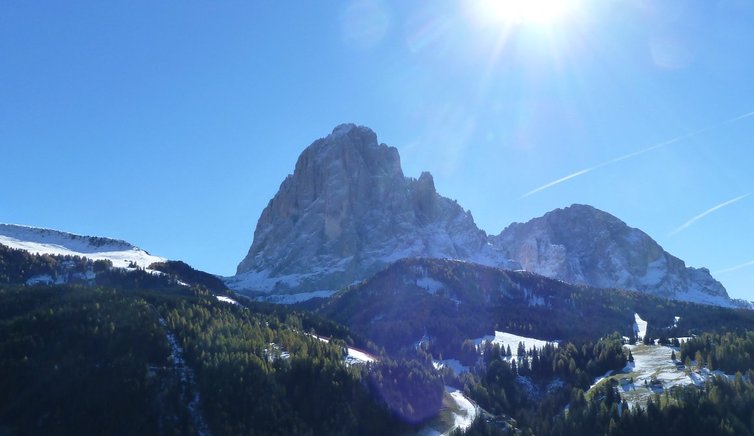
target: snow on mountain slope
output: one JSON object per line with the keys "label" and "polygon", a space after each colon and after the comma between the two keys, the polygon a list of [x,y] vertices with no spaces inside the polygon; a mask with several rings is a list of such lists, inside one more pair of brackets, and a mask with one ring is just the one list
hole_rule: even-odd
{"label": "snow on mountain slope", "polygon": [[724,287],[714,279],[706,268],[687,267],[683,261],[667,252],[647,234],[638,229],[629,227],[626,223],[608,213],[587,205],[575,204],[569,207],[554,210],[524,223],[513,223],[496,236],[491,238],[492,243],[507,257],[519,262],[526,270],[570,283],[603,288],[619,288],[639,291],[665,298],[728,307],[743,307],[740,303],[730,299]]}
{"label": "snow on mountain slope", "polygon": [[633,327],[634,332],[638,339],[638,340],[642,340],[646,335],[647,330],[648,322],[644,320],[640,317],[638,313],[634,314],[635,320]]}
{"label": "snow on mountain slope", "polygon": [[126,268],[132,263],[144,269],[154,262],[165,262],[165,258],[151,255],[147,252],[124,241],[98,237],[84,236],[53,230],[26,226],[7,224],[0,224],[0,244],[16,249],[24,250],[34,254],[42,254],[85,257],[94,260],[111,260],[114,267]]}

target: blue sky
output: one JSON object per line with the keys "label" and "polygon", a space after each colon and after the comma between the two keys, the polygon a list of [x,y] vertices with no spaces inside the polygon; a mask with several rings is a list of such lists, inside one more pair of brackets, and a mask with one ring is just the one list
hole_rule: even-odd
{"label": "blue sky", "polygon": [[[125,239],[159,255],[182,259],[203,270],[231,275],[250,246],[256,220],[304,148],[342,122],[353,122],[374,128],[380,141],[399,148],[405,174],[416,177],[425,169],[433,173],[438,191],[471,210],[480,227],[495,235],[512,221],[524,221],[558,207],[584,202],[607,211],[647,233],[690,266],[707,266],[734,297],[754,299],[754,195],[754,116],[733,120],[754,110],[754,2],[742,0],[565,0],[568,11],[547,21],[502,13],[495,0],[452,2],[358,0],[339,2],[84,2],[0,2],[0,136],[2,156],[0,221]],[[531,191],[575,173],[579,175],[526,196]],[[607,165],[603,164],[644,149],[642,153]]]}

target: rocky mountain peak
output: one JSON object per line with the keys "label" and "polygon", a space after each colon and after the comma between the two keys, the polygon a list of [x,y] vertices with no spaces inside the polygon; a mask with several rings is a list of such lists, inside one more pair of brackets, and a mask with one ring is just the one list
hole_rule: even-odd
{"label": "rocky mountain peak", "polygon": [[425,171],[417,180],[403,176],[398,149],[379,143],[373,130],[351,124],[343,124],[335,128],[330,135],[315,141],[302,152],[291,175],[286,178],[258,221],[250,251],[238,267],[236,277],[228,281],[230,286],[240,290],[268,292],[299,292],[333,290],[368,277],[395,260],[406,257],[446,257],[467,259],[478,258],[487,245],[486,234],[477,228],[472,217],[453,201],[436,194],[433,177]]}
{"label": "rocky mountain peak", "polygon": [[526,270],[563,281],[595,287],[632,289],[668,298],[723,305],[732,305],[724,288],[704,269],[687,268],[683,261],[667,253],[651,237],[608,213],[588,205],[576,204],[549,212],[528,222],[511,224],[497,236],[489,236],[477,227],[470,212],[465,211],[456,202],[438,194],[431,173],[423,172],[417,179],[403,176],[398,149],[378,142],[377,136],[370,128],[343,123],[304,149],[297,161],[293,173],[286,178],[259,218],[250,250],[238,267],[236,276],[227,279],[227,286],[240,292],[308,296],[326,296],[345,286],[368,278],[395,261],[413,257],[457,259],[494,267]]}
{"label": "rocky mountain peak", "polygon": [[626,223],[608,213],[587,205],[575,204],[569,207],[554,210],[522,224],[516,223],[509,226],[493,239],[495,244],[508,256],[520,262],[523,268],[536,273],[568,282],[606,288],[621,288],[643,291],[663,297],[724,305],[729,304],[729,299],[723,286],[710,275],[708,270],[687,267],[683,261],[668,253],[648,235],[639,229],[629,227]]}

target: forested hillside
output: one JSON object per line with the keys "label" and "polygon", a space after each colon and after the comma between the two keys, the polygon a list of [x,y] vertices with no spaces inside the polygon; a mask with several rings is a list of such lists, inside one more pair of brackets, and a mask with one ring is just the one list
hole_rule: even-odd
{"label": "forested hillside", "polygon": [[422,337],[428,338],[428,350],[436,356],[457,357],[462,356],[461,346],[466,339],[479,338],[498,330],[550,340],[592,341],[614,332],[633,337],[634,313],[649,321],[648,337],[686,336],[704,331],[739,331],[754,326],[754,311],[743,309],[730,309],[663,299],[636,292],[576,286],[523,271],[509,271],[458,261],[443,259],[403,259],[369,279],[350,287],[333,296],[319,307],[318,312],[349,326],[353,332],[370,340],[392,352],[410,351]]}
{"label": "forested hillside", "polygon": [[[317,311],[234,299],[214,277],[174,261],[153,266],[160,274],[137,268],[114,268],[106,262],[70,257],[29,255],[17,250],[4,250],[0,262],[0,364],[0,434],[311,434],[415,434],[443,421],[446,429],[467,428],[467,434],[751,434],[754,429],[754,354],[751,312],[667,301],[629,292],[576,287],[528,273],[504,271],[451,261],[406,260],[354,288],[347,289]],[[626,370],[633,358],[625,343],[634,341],[634,311],[650,322],[644,343],[676,344],[677,359],[698,371],[720,371],[699,384],[665,390],[643,403],[629,405],[614,380],[594,385],[602,375]],[[548,338],[558,334],[561,341],[531,348],[470,341],[496,330]],[[95,278],[64,285],[25,285],[28,278],[41,274],[80,274],[96,270]],[[372,363],[356,363],[345,356],[354,345],[374,354]],[[458,388],[472,411],[462,416],[447,391]],[[451,357],[468,370],[457,372],[439,360]],[[458,418],[466,416],[471,427],[458,427]],[[674,337],[691,336],[681,344]]]}

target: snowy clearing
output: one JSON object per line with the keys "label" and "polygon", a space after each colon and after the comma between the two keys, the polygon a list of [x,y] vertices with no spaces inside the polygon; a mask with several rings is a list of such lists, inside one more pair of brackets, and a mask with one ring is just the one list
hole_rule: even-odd
{"label": "snowy clearing", "polygon": [[433,360],[433,365],[436,369],[440,369],[444,367],[450,368],[455,374],[459,374],[470,371],[469,367],[461,364],[457,359],[445,359],[443,360]]}
{"label": "snowy clearing", "polygon": [[[363,350],[351,347],[347,347],[347,353],[344,359],[346,363],[350,365],[355,364],[361,364],[379,361],[379,358]],[[329,339],[324,337],[307,333],[307,334],[316,338],[324,342],[329,343]]]}
{"label": "snowy clearing", "polygon": [[441,436],[448,435],[457,429],[464,431],[468,429],[476,418],[479,412],[478,406],[474,403],[459,390],[450,386],[445,386],[445,397],[443,401],[443,407],[438,416],[418,432],[419,436]]}
{"label": "snowy clearing", "polygon": [[378,360],[376,357],[364,351],[349,347],[347,347],[347,352],[346,363],[354,364],[374,362],[374,361]]}
{"label": "snowy clearing", "polygon": [[534,347],[538,348],[543,348],[548,342],[557,348],[559,342],[539,339],[521,336],[510,333],[495,331],[494,336],[489,335],[473,340],[474,344],[480,347],[486,342],[490,342],[493,344],[500,344],[502,349],[511,348],[513,354],[515,355],[520,342],[523,342],[524,346],[527,351]]}
{"label": "snowy clearing", "polygon": [[416,280],[416,285],[421,288],[425,289],[429,294],[435,295],[440,290],[444,289],[444,284],[430,277],[421,277]]}
{"label": "snowy clearing", "polygon": [[674,351],[679,359],[680,353],[678,348],[668,346],[639,344],[626,346],[631,352],[634,358],[634,363],[629,362],[623,370],[614,374],[607,374],[595,381],[590,390],[606,379],[611,379],[617,381],[621,397],[627,401],[630,407],[637,405],[644,406],[649,398],[656,394],[660,394],[675,387],[693,384],[702,387],[709,376],[727,376],[722,371],[710,371],[706,368],[699,369],[694,361],[690,367],[686,367],[681,361],[671,359],[671,355]]}
{"label": "snowy clearing", "polygon": [[218,301],[228,303],[234,305],[238,305],[239,303],[235,300],[229,297],[225,296],[216,295],[215,297]]}

